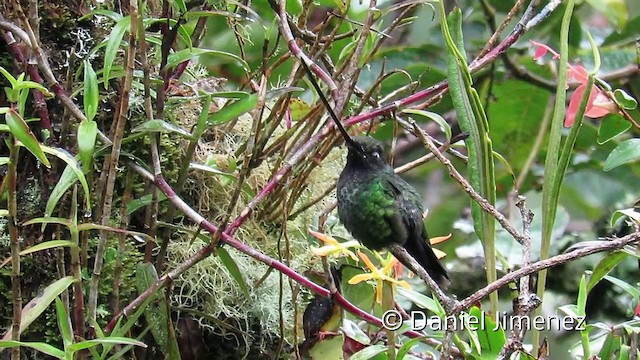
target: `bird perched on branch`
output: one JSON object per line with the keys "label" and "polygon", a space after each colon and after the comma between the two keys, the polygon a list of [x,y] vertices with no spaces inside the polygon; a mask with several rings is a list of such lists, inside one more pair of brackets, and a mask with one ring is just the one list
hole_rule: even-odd
{"label": "bird perched on branch", "polygon": [[[308,74],[311,82],[342,135],[348,148],[347,163],[339,178],[337,186],[337,199],[338,213],[340,220],[353,237],[372,250],[379,250],[395,243],[402,245],[406,250],[428,273],[439,285],[446,286],[449,282],[448,274],[441,264],[431,247],[423,219],[423,208],[420,196],[414,188],[394,172],[393,168],[386,162],[381,144],[376,140],[367,136],[351,138],[344,128],[315,81],[307,64],[302,62]],[[415,269],[403,259],[397,259],[415,273]]]}

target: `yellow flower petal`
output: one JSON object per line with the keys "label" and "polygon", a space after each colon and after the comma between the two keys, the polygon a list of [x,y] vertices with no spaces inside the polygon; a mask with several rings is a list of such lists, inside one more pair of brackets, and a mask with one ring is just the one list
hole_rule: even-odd
{"label": "yellow flower petal", "polygon": [[372,272],[377,273],[379,272],[377,268],[376,268],[368,257],[367,255],[360,251],[358,251],[358,254],[365,264]]}
{"label": "yellow flower petal", "polygon": [[373,274],[369,273],[365,273],[361,274],[358,274],[349,279],[348,283],[354,285],[364,281],[367,281],[373,279]]}

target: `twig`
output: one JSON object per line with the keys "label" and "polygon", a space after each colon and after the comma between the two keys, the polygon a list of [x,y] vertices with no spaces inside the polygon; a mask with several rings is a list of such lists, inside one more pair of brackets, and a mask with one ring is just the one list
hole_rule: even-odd
{"label": "twig", "polygon": [[413,121],[412,122],[413,126],[416,133],[420,138],[425,146],[430,150],[447,169],[451,177],[454,178],[469,195],[482,209],[496,218],[496,219],[507,232],[517,241],[522,245],[524,241],[524,237],[511,224],[507,218],[485,199],[476,192],[471,185],[455,168],[449,160],[442,154],[434,143],[431,137],[427,134]]}
{"label": "twig", "polygon": [[[129,97],[135,64],[136,43],[137,27],[138,23],[137,19],[138,15],[137,0],[130,0],[129,4],[131,20],[129,36],[129,45],[127,50],[126,69],[126,73],[122,85],[120,101],[117,113],[117,120],[113,138],[112,151],[110,157],[105,159],[107,172],[106,182],[103,199],[102,214],[101,225],[108,225],[111,219],[111,212],[115,182],[116,178],[121,146],[124,133],[124,129],[128,118],[127,114],[129,109]],[[103,255],[106,248],[107,237],[108,235],[106,231],[100,231],[98,245],[96,250],[95,259],[90,286],[88,308],[88,317],[92,331],[96,318],[97,302],[99,286],[103,263]]]}
{"label": "twig", "polygon": [[455,315],[468,308],[495,291],[509,283],[517,280],[523,277],[576,259],[600,252],[620,249],[629,244],[640,240],[640,232],[636,232],[621,238],[606,238],[610,241],[603,241],[600,243],[592,245],[588,245],[570,252],[558,255],[542,260],[533,263],[528,266],[525,266],[515,271],[511,272],[494,282],[477,291],[473,294],[462,300],[458,304],[450,315]]}
{"label": "twig", "polygon": [[[514,315],[521,317],[528,317],[534,309],[540,305],[541,301],[535,294],[531,294],[529,284],[530,276],[527,275],[520,278],[520,284],[519,295],[514,304]],[[527,210],[524,196],[518,195],[514,195],[517,197],[516,206],[519,208],[523,224],[523,245],[522,250],[523,258],[522,263],[525,267],[529,265],[531,261],[531,224],[533,220],[533,214],[528,208]],[[500,353],[499,359],[509,359],[512,353],[522,348],[522,341],[526,333],[527,329],[522,327],[521,322],[515,322],[514,326],[510,333],[507,343],[503,347]]]}

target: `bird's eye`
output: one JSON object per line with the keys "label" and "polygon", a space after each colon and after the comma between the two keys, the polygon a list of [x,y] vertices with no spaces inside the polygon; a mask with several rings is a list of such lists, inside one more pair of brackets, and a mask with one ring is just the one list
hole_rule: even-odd
{"label": "bird's eye", "polygon": [[379,152],[375,151],[374,153],[373,151],[373,156],[376,158],[380,158],[381,156]]}

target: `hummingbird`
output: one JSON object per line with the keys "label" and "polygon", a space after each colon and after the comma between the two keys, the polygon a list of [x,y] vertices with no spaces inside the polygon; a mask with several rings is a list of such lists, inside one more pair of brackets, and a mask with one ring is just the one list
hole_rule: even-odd
{"label": "hummingbird", "polygon": [[[402,245],[406,250],[428,273],[440,286],[449,285],[449,277],[431,247],[423,219],[423,207],[420,194],[411,185],[394,172],[393,168],[386,162],[381,143],[369,136],[352,137],[347,133],[314,79],[307,64],[301,61],[309,76],[311,82],[345,140],[348,150],[346,165],[340,175],[337,184],[337,203],[339,219],[354,238],[371,250],[379,250],[395,243]],[[409,264],[400,259],[406,267],[415,273],[415,269]]]}

